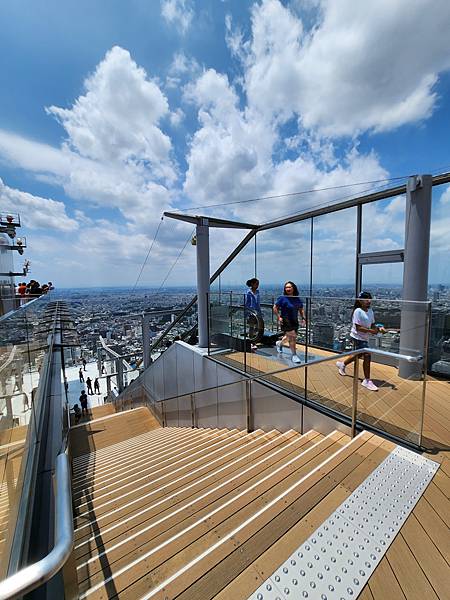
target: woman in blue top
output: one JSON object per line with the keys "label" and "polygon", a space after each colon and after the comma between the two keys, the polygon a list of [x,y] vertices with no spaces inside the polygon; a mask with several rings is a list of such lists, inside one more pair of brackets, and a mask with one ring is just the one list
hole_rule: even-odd
{"label": "woman in blue top", "polygon": [[[254,342],[259,341],[264,332],[264,323],[262,319],[262,314],[260,305],[259,282],[258,278],[251,278],[245,283],[249,288],[245,297],[245,305],[247,317],[248,330],[249,338]],[[254,352],[257,347],[253,342],[251,348]],[[255,317],[254,313],[256,313],[259,319]]]}
{"label": "woman in blue top", "polygon": [[260,296],[258,288],[259,286],[259,280],[256,278],[251,278],[245,283],[249,288],[246,294],[245,301],[245,307],[254,311],[261,316],[260,300]]}
{"label": "woman in blue top", "polygon": [[274,311],[280,323],[284,335],[282,339],[276,343],[278,352],[282,352],[282,344],[287,341],[292,353],[292,361],[295,363],[301,363],[300,359],[297,355],[296,350],[296,339],[299,326],[299,322],[298,315],[300,315],[303,326],[305,323],[305,317],[303,308],[303,304],[300,298],[297,286],[291,281],[287,281],[284,286],[284,290],[283,295],[278,298],[274,306]]}

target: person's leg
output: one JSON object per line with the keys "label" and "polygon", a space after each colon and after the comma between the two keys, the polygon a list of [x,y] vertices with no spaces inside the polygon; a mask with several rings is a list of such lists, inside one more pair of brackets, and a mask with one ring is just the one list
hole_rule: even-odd
{"label": "person's leg", "polygon": [[296,332],[294,331],[290,331],[286,333],[288,339],[289,347],[292,353],[292,354],[296,354]]}
{"label": "person's leg", "polygon": [[371,361],[370,358],[370,354],[364,354],[363,357],[363,368],[364,376],[366,380],[370,380],[370,365]]}

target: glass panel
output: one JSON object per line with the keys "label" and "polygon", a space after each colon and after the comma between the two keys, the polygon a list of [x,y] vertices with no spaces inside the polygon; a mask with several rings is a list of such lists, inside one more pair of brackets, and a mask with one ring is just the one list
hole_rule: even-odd
{"label": "glass panel", "polygon": [[356,208],[351,208],[314,218],[313,243],[312,296],[346,297],[354,297],[355,283],[356,224]]}
{"label": "glass panel", "polygon": [[382,200],[363,205],[362,210],[361,252],[371,252],[391,250],[404,247],[405,225],[406,195],[401,195],[390,199]]}
{"label": "glass panel", "polygon": [[[362,424],[366,424],[416,444],[418,443],[421,424],[423,393],[423,359],[427,337],[429,304],[375,299],[372,303],[375,321],[381,332],[376,335],[370,335],[368,341],[369,347],[377,350],[417,357],[419,362],[411,363],[395,357],[378,355],[366,355],[367,359],[359,361],[358,408],[358,419]],[[353,357],[343,358],[335,355],[331,362],[308,367],[308,398],[349,416],[352,399],[353,371]],[[335,345],[337,330],[342,351],[349,351],[353,343],[350,333],[351,327],[351,312],[348,301],[342,301],[343,314],[347,313],[347,324],[342,318],[339,327],[335,327]],[[321,352],[325,357],[325,351],[311,348],[311,353]],[[375,389],[370,389],[369,380],[373,383]],[[337,365],[338,360],[346,366]],[[330,306],[335,306],[334,299]],[[312,337],[314,341],[314,324]]]}
{"label": "glass panel", "polygon": [[[255,250],[255,239],[253,238],[248,243],[226,268],[221,274],[221,291],[232,291],[236,293],[244,293],[246,289],[246,281],[255,276],[255,270],[256,266],[255,261],[256,257]],[[217,287],[212,287],[213,291],[219,291]],[[227,235],[220,230],[222,236]]]}
{"label": "glass panel", "polygon": [[401,299],[402,295],[403,277],[403,263],[388,263],[384,264],[362,265],[362,282],[361,289],[370,291],[374,297],[381,298]]}
{"label": "glass panel", "polygon": [[432,187],[432,204],[429,273],[429,296],[432,301],[432,321],[430,337],[429,362],[428,364],[431,374],[450,381],[450,244],[450,184]]}
{"label": "glass panel", "polygon": [[307,296],[310,292],[311,221],[307,220],[260,232],[257,236],[257,275],[260,281],[261,302],[268,304],[267,308],[271,308],[276,298],[282,294],[285,281],[293,281],[298,287],[300,296]]}
{"label": "glass panel", "polygon": [[45,359],[46,331],[51,323],[43,324],[43,314],[50,297],[42,297],[24,305],[18,310],[3,317],[0,321],[0,498],[1,510],[0,519],[3,541],[0,545],[0,578],[5,577],[8,564],[8,559],[22,487],[22,462],[29,452],[29,441],[28,430],[35,417],[35,400],[40,378],[40,372]]}

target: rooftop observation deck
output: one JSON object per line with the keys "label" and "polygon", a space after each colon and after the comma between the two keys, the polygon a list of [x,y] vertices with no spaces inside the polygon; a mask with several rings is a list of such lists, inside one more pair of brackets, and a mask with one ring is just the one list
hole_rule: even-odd
{"label": "rooftop observation deck", "polygon": [[[117,377],[118,395],[106,393],[109,403],[94,407],[103,394],[89,396],[89,422],[70,423],[69,411],[80,390],[71,350],[78,345],[68,306],[64,302],[49,303],[41,315],[24,310],[23,318],[4,328],[5,349],[22,344],[15,363],[4,363],[0,512],[1,528],[0,598],[17,598],[35,587],[51,598],[241,600],[362,598],[366,600],[446,598],[450,588],[449,503],[450,485],[448,381],[432,377],[428,351],[442,345],[448,328],[444,318],[436,325],[426,294],[426,277],[420,280],[419,300],[413,299],[411,246],[385,252],[361,252],[363,204],[406,193],[408,211],[415,202],[429,202],[432,186],[445,182],[426,176],[401,188],[331,210],[355,210],[355,296],[362,287],[364,265],[404,261],[404,293],[407,301],[384,315],[398,317],[398,339],[388,352],[372,352],[372,378],[379,387],[377,393],[364,390],[348,366],[346,376],[339,375],[335,363],[347,345],[348,310],[341,302],[328,311],[310,296],[307,309],[309,329],[297,337],[297,352],[305,362],[287,367],[271,345],[252,338],[247,308],[212,298],[207,257],[208,226],[232,227],[228,222],[195,217],[200,276],[197,298],[166,329],[156,345],[146,346],[147,333],[143,324],[144,370],[126,386],[121,386],[125,358],[117,355],[110,362],[119,367],[105,378]],[[307,221],[311,262],[309,286],[313,290],[314,226],[327,209],[266,225],[236,224],[252,230],[218,274],[223,274],[250,240],[272,229]],[[16,384],[26,370],[33,375],[31,416],[22,426],[17,419]],[[166,343],[169,331],[188,314],[189,336],[194,339],[197,320],[199,344]],[[423,223],[412,217],[408,241],[421,239]],[[58,561],[48,564],[54,548],[61,548]],[[101,376],[93,362],[88,365],[89,373]],[[258,265],[257,244],[249,262]],[[159,357],[152,361],[152,351],[160,344]],[[72,472],[59,466],[68,464],[70,452]],[[332,350],[335,341],[342,342],[341,350]],[[410,310],[418,302],[425,310]],[[327,350],[320,340],[332,340]],[[73,493],[73,515],[69,490]]]}

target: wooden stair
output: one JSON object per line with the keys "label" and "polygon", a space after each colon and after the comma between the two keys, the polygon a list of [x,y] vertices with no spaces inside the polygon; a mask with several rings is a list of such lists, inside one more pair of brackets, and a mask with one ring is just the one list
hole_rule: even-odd
{"label": "wooden stair", "polygon": [[[209,598],[245,600],[324,522],[394,449],[395,445],[365,431],[353,439],[337,431],[325,436],[313,431],[301,435],[295,431],[246,432],[224,429],[156,428],[75,458],[73,466],[73,493],[76,510],[74,555],[76,563],[80,598],[104,599],[117,598],[131,600],[148,598],[204,600]],[[127,419],[126,412],[115,419]]]}
{"label": "wooden stair", "polygon": [[106,447],[134,437],[138,435],[160,427],[159,423],[146,407],[120,413],[114,413],[111,404],[91,409],[90,420],[81,422],[77,425],[72,426],[70,435],[71,451],[74,458]]}

